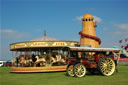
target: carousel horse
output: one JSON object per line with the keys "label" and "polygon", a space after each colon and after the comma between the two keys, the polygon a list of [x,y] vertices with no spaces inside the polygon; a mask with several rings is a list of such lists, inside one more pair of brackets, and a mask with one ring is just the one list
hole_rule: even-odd
{"label": "carousel horse", "polygon": [[39,56],[34,57],[36,58],[36,60],[34,66],[37,66],[37,64],[41,64],[39,65],[44,66],[46,65],[46,58],[45,57],[39,58]]}
{"label": "carousel horse", "polygon": [[26,62],[24,57],[20,57],[20,58],[19,62],[21,67],[23,67],[24,66]]}
{"label": "carousel horse", "polygon": [[62,64],[66,64],[66,60],[65,59],[61,59],[60,63]]}
{"label": "carousel horse", "polygon": [[29,65],[30,67],[33,66],[33,62],[34,63],[31,57],[30,57],[29,61]]}
{"label": "carousel horse", "polygon": [[25,60],[26,66],[30,66],[30,61],[28,55]]}
{"label": "carousel horse", "polygon": [[57,62],[60,64],[61,62],[61,64],[65,64],[66,63],[65,59],[62,58],[61,55],[56,55]]}
{"label": "carousel horse", "polygon": [[61,61],[61,55],[56,55],[57,62]]}
{"label": "carousel horse", "polygon": [[50,59],[50,63],[49,66],[51,66],[58,61],[53,57],[51,55]]}

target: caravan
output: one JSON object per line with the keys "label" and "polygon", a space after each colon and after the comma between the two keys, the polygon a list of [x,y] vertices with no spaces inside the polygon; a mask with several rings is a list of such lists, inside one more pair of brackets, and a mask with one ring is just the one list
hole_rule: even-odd
{"label": "caravan", "polygon": [[0,67],[4,66],[6,63],[6,61],[0,61]]}

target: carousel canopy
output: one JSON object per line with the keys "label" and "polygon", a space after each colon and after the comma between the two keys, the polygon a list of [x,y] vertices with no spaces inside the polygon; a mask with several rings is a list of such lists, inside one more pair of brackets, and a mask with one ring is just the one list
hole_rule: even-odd
{"label": "carousel canopy", "polygon": [[13,51],[31,51],[29,50],[33,51],[41,49],[52,48],[62,48],[68,46],[74,46],[78,44],[78,42],[74,41],[67,41],[57,40],[54,38],[53,38],[46,36],[46,32],[44,32],[44,36],[30,41],[20,42],[10,44],[10,50]]}
{"label": "carousel canopy", "polygon": [[38,38],[31,41],[55,41],[57,39],[46,36],[43,36],[43,37]]}
{"label": "carousel canopy", "polygon": [[46,35],[46,31],[44,31],[44,36],[41,37],[33,40],[31,41],[56,41],[56,39],[48,36]]}

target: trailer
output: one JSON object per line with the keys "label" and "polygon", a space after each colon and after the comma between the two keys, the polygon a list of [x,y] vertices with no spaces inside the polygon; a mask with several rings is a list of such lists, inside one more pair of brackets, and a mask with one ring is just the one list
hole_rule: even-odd
{"label": "trailer", "polygon": [[4,66],[6,63],[6,61],[1,61],[0,59],[0,67]]}

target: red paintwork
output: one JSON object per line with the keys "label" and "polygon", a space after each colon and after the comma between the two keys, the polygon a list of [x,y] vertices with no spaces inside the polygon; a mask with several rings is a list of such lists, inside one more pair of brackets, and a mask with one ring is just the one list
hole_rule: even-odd
{"label": "red paintwork", "polygon": [[121,58],[120,57],[119,62],[128,62],[128,58]]}
{"label": "red paintwork", "polygon": [[88,56],[88,60],[95,60],[95,56]]}
{"label": "red paintwork", "polygon": [[101,39],[95,36],[90,35],[86,34],[84,34],[81,32],[79,32],[80,35],[84,37],[88,37],[89,38],[94,39],[99,42],[100,45],[101,43]]}
{"label": "red paintwork", "polygon": [[14,66],[12,64],[8,64],[4,65],[7,67]]}
{"label": "red paintwork", "polygon": [[[90,57],[91,60],[88,60],[81,59],[81,61],[80,62],[86,66],[88,68],[97,68],[97,64],[96,64],[94,57],[92,58],[92,60],[91,57]],[[70,58],[69,59],[68,65],[69,64],[73,64],[73,61],[77,61],[78,60],[74,57]],[[92,61],[93,58],[94,60],[93,59]]]}
{"label": "red paintwork", "polygon": [[[84,59],[82,58],[80,62],[84,65],[85,65],[86,68],[97,68],[98,66],[99,60],[104,57],[111,57],[114,61],[114,56],[112,55],[100,54],[100,53],[93,56],[88,56],[88,59]],[[78,58],[73,57],[71,58],[69,58],[69,63],[67,64],[74,64],[72,63],[78,60],[76,59]],[[115,60],[116,60],[116,59],[115,58]],[[76,62],[76,63],[77,63],[78,62]]]}
{"label": "red paintwork", "polygon": [[90,68],[97,68],[97,64],[89,64],[85,67]]}
{"label": "red paintwork", "polygon": [[74,57],[72,57],[67,60],[71,61],[76,61],[76,58]]}
{"label": "red paintwork", "polygon": [[96,62],[99,62],[100,56],[98,55],[96,55]]}
{"label": "red paintwork", "polygon": [[88,64],[89,62],[89,61],[81,59],[81,63],[84,64]]}
{"label": "red paintwork", "polygon": [[68,64],[73,64],[73,61],[76,61],[76,58],[74,57],[72,57],[68,59]]}
{"label": "red paintwork", "polygon": [[97,54],[96,57],[96,62],[98,63],[100,59],[101,58],[107,55],[101,54]]}

